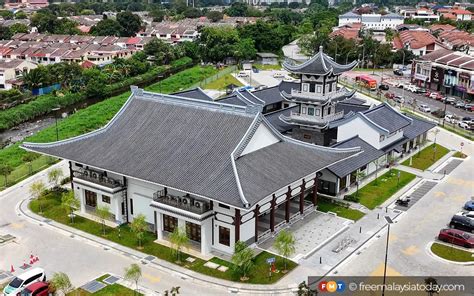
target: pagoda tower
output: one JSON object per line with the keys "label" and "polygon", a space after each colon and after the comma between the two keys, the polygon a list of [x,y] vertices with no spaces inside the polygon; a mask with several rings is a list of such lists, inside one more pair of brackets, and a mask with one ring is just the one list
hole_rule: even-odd
{"label": "pagoda tower", "polygon": [[354,97],[355,91],[350,91],[343,87],[337,87],[339,77],[342,73],[352,70],[357,64],[357,60],[347,65],[338,64],[323,52],[321,46],[318,53],[304,63],[298,64],[291,63],[286,61],[282,66],[289,72],[299,77],[300,81],[299,86],[291,89],[290,94],[284,91],[280,93],[284,99],[297,105],[297,111],[289,113],[289,116],[282,115],[278,118],[287,124],[294,126],[292,130],[292,137],[299,140],[319,145],[330,146],[331,140],[336,138],[336,130],[329,128],[330,122],[340,119],[344,116],[344,111],[336,112],[336,104]]}

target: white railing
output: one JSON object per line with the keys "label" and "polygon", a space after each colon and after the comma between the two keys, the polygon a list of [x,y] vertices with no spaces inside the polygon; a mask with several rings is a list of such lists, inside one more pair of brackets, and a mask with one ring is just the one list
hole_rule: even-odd
{"label": "white railing", "polygon": [[338,97],[342,95],[345,95],[347,91],[345,88],[341,88],[337,90],[336,91],[325,94],[306,92],[295,89],[291,89],[291,96],[293,97],[304,98],[318,101],[325,102],[333,98]]}
{"label": "white railing", "polygon": [[315,123],[321,124],[336,120],[341,118],[345,115],[343,111],[340,112],[324,116],[323,118],[320,117],[303,114],[296,112],[290,112],[290,118],[299,121],[309,121]]}

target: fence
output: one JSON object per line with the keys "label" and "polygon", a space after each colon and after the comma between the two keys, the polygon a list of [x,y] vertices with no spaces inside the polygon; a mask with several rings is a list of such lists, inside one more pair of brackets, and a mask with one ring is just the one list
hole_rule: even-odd
{"label": "fence", "polygon": [[189,89],[197,88],[198,87],[202,87],[212,82],[237,70],[238,69],[236,65],[231,66],[227,67],[220,71],[216,74],[203,80],[198,83],[195,84],[188,88]]}

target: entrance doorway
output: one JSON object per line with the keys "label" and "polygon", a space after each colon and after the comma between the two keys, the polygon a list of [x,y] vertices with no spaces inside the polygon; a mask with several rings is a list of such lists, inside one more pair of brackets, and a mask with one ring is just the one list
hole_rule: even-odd
{"label": "entrance doorway", "polygon": [[178,219],[174,217],[167,215],[163,214],[163,230],[171,233],[172,232],[175,230],[178,225]]}
{"label": "entrance doorway", "polygon": [[186,231],[188,238],[196,242],[201,242],[201,225],[195,224],[190,222],[186,222]]}

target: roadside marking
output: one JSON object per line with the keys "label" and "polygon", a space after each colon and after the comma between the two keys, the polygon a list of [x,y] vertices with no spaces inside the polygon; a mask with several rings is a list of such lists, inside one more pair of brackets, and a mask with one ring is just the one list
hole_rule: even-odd
{"label": "roadside marking", "polygon": [[15,229],[20,229],[24,227],[24,223],[11,223],[10,226],[11,227]]}
{"label": "roadside marking", "polygon": [[145,278],[150,282],[153,283],[158,283],[160,281],[160,277],[151,275],[146,273],[144,273],[143,276]]}
{"label": "roadside marking", "polygon": [[407,248],[401,251],[406,255],[411,256],[419,252],[419,250],[417,246],[413,245],[412,245]]}
{"label": "roadside marking", "polygon": [[444,192],[438,191],[434,193],[435,197],[443,197],[447,195],[444,193]]}
{"label": "roadside marking", "polygon": [[[369,275],[371,276],[383,276],[384,272],[384,263],[380,263],[376,269]],[[389,266],[387,266],[387,276],[402,276],[402,274],[397,271]]]}
{"label": "roadside marking", "polygon": [[399,238],[395,235],[391,233],[389,237],[389,242],[396,242],[398,239]]}

